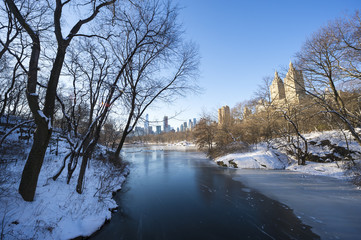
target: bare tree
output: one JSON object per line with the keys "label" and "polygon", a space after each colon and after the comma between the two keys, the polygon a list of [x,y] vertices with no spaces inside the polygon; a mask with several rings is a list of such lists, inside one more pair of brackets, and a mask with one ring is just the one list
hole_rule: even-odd
{"label": "bare tree", "polygon": [[335,21],[332,25],[333,34],[337,40],[340,47],[345,53],[341,59],[338,59],[338,66],[340,69],[344,78],[348,80],[353,80],[352,82],[356,88],[360,88],[361,80],[361,61],[360,57],[361,53],[361,15],[359,11],[357,11],[352,15],[345,18]]}
{"label": "bare tree", "polygon": [[[123,99],[128,111],[128,115],[121,139],[116,151],[114,155],[118,156],[128,134],[132,132],[141,117],[149,106],[159,99],[165,99],[169,100],[170,94],[172,93],[173,97],[178,93],[186,90],[190,88],[186,81],[187,77],[196,69],[196,62],[194,62],[197,55],[195,49],[189,48],[182,53],[182,58],[179,64],[179,68],[176,71],[173,76],[157,79],[157,77],[152,77],[142,72],[144,68],[145,71],[146,69],[147,62],[140,72],[131,70],[126,72],[125,78],[127,81],[129,87],[123,96]],[[137,77],[133,75],[137,73]]]}
{"label": "bare tree", "polygon": [[193,132],[193,136],[195,137],[195,141],[199,149],[207,148],[208,153],[211,153],[213,149],[213,146],[217,130],[217,123],[213,121],[212,120],[209,116],[205,116],[200,119]]}
{"label": "bare tree", "polygon": [[[123,16],[128,20],[126,26],[128,39],[143,39],[141,44],[136,45],[136,52],[134,56],[124,72],[123,76],[128,86],[124,93],[123,98],[126,114],[125,121],[120,142],[114,155],[118,157],[128,134],[132,132],[141,117],[149,106],[158,100],[168,101],[176,96],[184,93],[188,90],[195,90],[196,86],[189,80],[197,74],[198,64],[198,54],[194,44],[190,43],[184,44],[182,41],[180,28],[177,17],[178,13],[178,8],[171,5],[170,1],[163,3],[156,1],[151,1],[133,6],[134,12]],[[122,63],[124,60],[124,53],[129,52],[128,48],[132,46],[127,43],[121,48],[116,49],[115,53]]]}
{"label": "bare tree", "polygon": [[345,94],[342,92],[345,82],[349,82],[351,79],[345,77],[344,70],[340,67],[343,60],[348,58],[348,51],[345,51],[345,48],[340,45],[340,40],[335,33],[335,27],[332,23],[316,32],[309,40],[307,40],[302,49],[297,55],[298,63],[306,79],[307,89],[307,93],[321,106],[326,110],[324,111],[334,114],[343,123],[346,129],[348,129],[357,142],[361,145],[361,138],[355,129],[354,119],[358,117],[349,110],[344,100]]}
{"label": "bare tree", "polygon": [[17,36],[21,33],[21,29],[15,18],[12,15],[7,5],[3,4],[3,0],[0,6],[0,14],[1,12],[0,21],[0,47],[1,45],[0,52],[0,60],[8,50],[11,43],[16,40]]}
{"label": "bare tree", "polygon": [[[57,88],[67,49],[74,37],[78,35],[85,35],[79,33],[80,29],[86,24],[94,20],[102,8],[114,3],[116,0],[103,1],[99,3],[96,1],[89,1],[86,3],[77,4],[70,0],[66,1],[57,0],[54,7],[48,1],[41,1],[37,3],[43,6],[42,10],[51,11],[53,15],[52,24],[54,31],[57,47],[54,60],[47,84],[45,99],[42,111],[40,108],[40,103],[36,89],[38,81],[39,62],[41,46],[41,40],[37,25],[32,21],[26,19],[13,0],[5,0],[8,7],[21,26],[25,29],[32,41],[32,47],[28,70],[27,99],[37,127],[34,136],[34,142],[24,168],[21,181],[19,188],[19,192],[25,201],[32,201],[34,197],[38,178],[43,161],[46,149],[48,145],[52,132],[52,126]],[[69,33],[64,38],[61,19],[63,15],[63,11],[64,7],[68,7],[71,2],[77,7],[85,10],[90,9],[87,16],[77,22],[71,27]]]}
{"label": "bare tree", "polygon": [[[18,108],[22,103],[22,99],[24,98],[23,91],[24,82],[22,81],[23,77],[26,73],[23,68],[23,62],[27,56],[25,50],[27,45],[21,43],[20,39],[22,38],[22,31],[21,27],[17,21],[13,16],[4,1],[1,1],[0,6],[0,83],[2,87],[0,91],[0,116],[2,116],[6,113],[9,114],[13,114],[17,113]],[[24,1],[20,1],[21,5]]]}
{"label": "bare tree", "polygon": [[[99,139],[103,128],[112,109],[124,103],[128,118],[125,137],[134,127],[147,107],[159,99],[169,99],[178,94],[182,94],[191,86],[189,79],[197,70],[198,59],[196,50],[192,44],[183,44],[177,18],[178,8],[173,6],[169,1],[138,1],[94,0],[83,2],[74,0],[38,1],[36,5],[29,1],[29,5],[34,6],[34,11],[24,11],[18,1],[4,0],[12,15],[27,34],[23,42],[29,54],[29,64],[23,64],[18,53],[13,53],[19,65],[27,75],[26,97],[37,128],[34,135],[34,142],[23,171],[19,191],[25,201],[32,201],[35,193],[38,177],[52,132],[55,110],[55,99],[58,98],[60,108],[67,123],[71,151],[64,159],[64,164],[54,179],[60,174],[68,159],[68,182],[76,166],[78,158],[82,156],[79,177],[76,189],[80,194],[83,189],[83,180],[87,164]],[[63,11],[77,9],[81,20],[74,23],[65,37],[63,22]],[[67,94],[58,94],[57,90],[59,81],[61,75],[71,78],[73,99],[63,100]],[[78,44],[73,49],[69,47],[75,37],[99,38],[99,42],[82,41],[84,48],[77,52]],[[102,9],[112,14],[104,14],[99,23],[92,28],[88,25],[100,14]],[[79,118],[77,114],[85,108],[81,106],[89,106],[90,112],[85,112],[86,118]],[[78,129],[84,119],[88,120],[83,129]],[[75,142],[70,136],[80,136]],[[118,148],[118,155],[124,141]],[[47,47],[42,52],[41,45]],[[127,93],[127,98],[119,99]],[[108,54],[110,50],[114,56]],[[65,62],[66,69],[62,69]]]}
{"label": "bare tree", "polygon": [[298,161],[298,165],[306,165],[306,159],[308,155],[308,142],[301,132],[302,131],[300,123],[305,120],[305,116],[309,116],[302,111],[304,106],[300,105],[294,106],[288,104],[286,108],[275,110],[280,112],[286,121],[287,127],[286,126],[287,131],[285,135],[287,139],[287,143],[290,147],[295,155]]}
{"label": "bare tree", "polygon": [[[71,147],[70,153],[64,158],[62,167],[52,179],[56,180],[63,170],[68,159],[68,171],[67,182],[69,183],[73,173],[82,154],[83,154],[83,161],[89,158],[99,138],[99,133],[106,121],[112,104],[119,98],[123,91],[118,89],[117,85],[121,78],[121,74],[108,73],[114,70],[113,62],[104,45],[87,41],[79,41],[70,52],[69,58],[66,64],[67,71],[72,81],[72,86],[69,93],[72,97],[66,101],[62,99],[63,97],[58,96],[58,100],[61,106],[62,112],[67,124],[66,131],[68,134],[67,140]],[[84,104],[86,107],[86,112],[79,112]]]}

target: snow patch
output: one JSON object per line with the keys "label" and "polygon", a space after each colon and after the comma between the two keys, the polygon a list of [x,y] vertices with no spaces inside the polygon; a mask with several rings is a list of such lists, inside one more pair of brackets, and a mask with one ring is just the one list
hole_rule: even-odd
{"label": "snow patch", "polygon": [[43,112],[44,111],[39,110],[37,111],[41,118],[46,119],[44,120],[48,122],[48,119]]}
{"label": "snow patch", "polygon": [[[80,161],[69,184],[66,183],[66,168],[56,181],[51,180],[62,164],[64,156],[69,152],[69,145],[61,137],[58,143],[59,147],[59,155],[55,156],[55,144],[47,149],[43,165],[40,173],[35,197],[33,202],[25,202],[18,192],[18,188],[26,157],[32,145],[17,141],[18,133],[13,133],[2,146],[10,150],[1,151],[0,158],[1,162],[0,177],[0,215],[5,239],[69,239],[81,236],[89,236],[100,228],[106,220],[111,218],[111,209],[118,207],[111,194],[120,189],[129,170],[121,171],[108,162],[91,159],[85,175],[83,193],[79,194],[75,191],[80,165]],[[53,137],[57,139],[56,132]]]}
{"label": "snow patch", "polygon": [[[215,160],[216,162],[221,161],[229,167],[233,166],[228,162],[232,160],[237,164],[238,168],[245,169],[283,169],[305,173],[306,174],[326,176],[345,180],[349,180],[350,177],[346,176],[345,173],[344,164],[348,161],[333,161],[330,159],[326,159],[325,162],[316,162],[306,161],[306,165],[298,165],[298,161],[284,152],[281,148],[278,150],[267,148],[266,143],[261,143],[256,146],[253,146],[254,150],[250,152],[240,153],[234,153],[226,155]],[[315,156],[324,157],[330,154],[343,158],[337,152],[333,152],[329,145],[337,146],[350,149],[350,150],[355,152],[354,157],[359,159],[361,152],[360,146],[352,138],[349,132],[342,132],[334,130],[335,131],[315,132],[304,135],[309,143],[309,152]],[[355,160],[356,163],[361,160]],[[347,137],[347,141],[345,140],[345,136]]]}
{"label": "snow patch", "polygon": [[273,150],[269,149],[265,146],[259,146],[257,149],[251,152],[241,153],[233,153],[216,159],[216,162],[221,161],[227,164],[232,160],[237,164],[238,168],[247,169],[284,169],[287,165],[287,158],[285,155],[277,153]]}

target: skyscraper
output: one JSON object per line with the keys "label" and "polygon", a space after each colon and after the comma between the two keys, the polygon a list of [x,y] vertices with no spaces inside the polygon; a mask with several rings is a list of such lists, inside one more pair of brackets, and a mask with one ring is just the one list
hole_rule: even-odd
{"label": "skyscraper", "polygon": [[168,116],[164,116],[163,123],[163,130],[164,132],[168,132],[169,130],[168,120]]}
{"label": "skyscraper", "polygon": [[147,114],[146,113],[144,125],[145,134],[148,135],[149,133],[149,115]]}
{"label": "skyscraper", "polygon": [[161,134],[161,126],[157,125],[159,126],[156,126],[156,134]]}

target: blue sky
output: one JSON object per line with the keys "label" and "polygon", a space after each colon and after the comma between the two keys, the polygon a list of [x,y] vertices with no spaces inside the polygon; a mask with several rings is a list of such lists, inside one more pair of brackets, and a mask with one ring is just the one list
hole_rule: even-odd
{"label": "blue sky", "polygon": [[203,110],[216,113],[218,108],[226,104],[232,107],[237,103],[251,98],[265,76],[273,76],[275,70],[285,68],[308,37],[329,21],[351,14],[357,9],[361,9],[361,0],[318,0],[290,1],[264,0],[260,1],[226,0],[177,0],[182,8],[180,16],[185,32],[185,38],[194,41],[199,47],[201,59],[200,72],[200,77],[197,81],[200,87],[204,89],[202,94],[189,96],[166,105],[161,105],[148,111],[150,120],[162,120],[164,115],[173,116],[177,112],[184,110],[176,118],[169,120],[170,125],[176,128],[182,122],[194,117],[199,118]]}

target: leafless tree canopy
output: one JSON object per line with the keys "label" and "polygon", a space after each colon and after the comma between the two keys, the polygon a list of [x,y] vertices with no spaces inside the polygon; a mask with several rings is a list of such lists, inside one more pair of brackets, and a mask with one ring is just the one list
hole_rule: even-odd
{"label": "leafless tree canopy", "polygon": [[[133,129],[138,120],[149,106],[160,100],[166,101],[176,96],[183,95],[197,86],[191,81],[196,77],[198,66],[198,53],[193,43],[186,43],[182,37],[183,33],[178,18],[179,8],[170,1],[141,1],[93,0],[84,2],[75,0],[38,1],[24,0],[17,1],[3,0],[0,6],[1,15],[0,32],[0,81],[9,87],[1,90],[0,105],[1,115],[18,114],[34,118],[37,130],[34,135],[34,143],[24,169],[19,191],[25,200],[32,201],[36,188],[37,180],[48,144],[54,127],[60,127],[66,132],[71,151],[64,160],[64,165],[56,176],[61,173],[68,161],[68,182],[78,162],[81,157],[81,169],[77,190],[80,194],[87,163],[99,139],[108,139],[102,134],[103,128],[112,129],[107,118],[115,112],[125,116],[123,125],[121,139],[125,138]],[[125,140],[120,140],[119,151]],[[113,139],[113,147],[117,140]]]}

